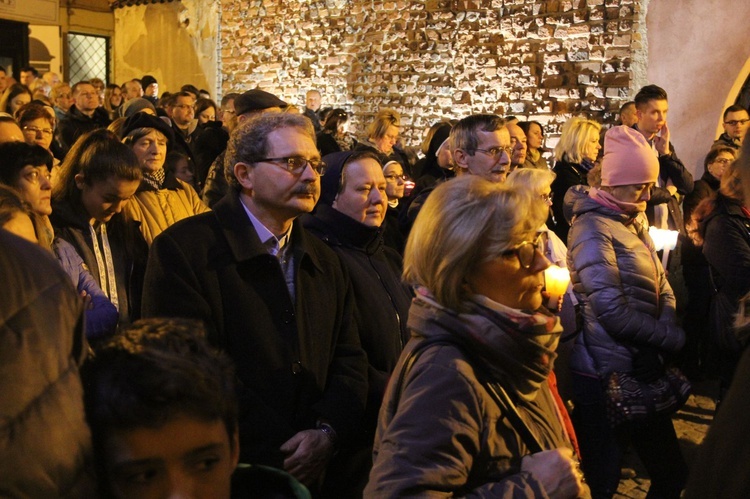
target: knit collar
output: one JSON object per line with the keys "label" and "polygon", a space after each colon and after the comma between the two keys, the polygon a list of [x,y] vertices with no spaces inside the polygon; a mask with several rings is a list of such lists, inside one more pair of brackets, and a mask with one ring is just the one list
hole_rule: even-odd
{"label": "knit collar", "polygon": [[559,319],[542,308],[537,311],[524,311],[508,308],[483,296],[473,296],[465,304],[466,312],[457,313],[438,304],[426,289],[419,288],[409,312],[408,327],[419,336],[431,337],[447,333],[465,348],[472,358],[482,362],[482,368],[495,377],[524,400],[533,400],[542,384],[546,381],[553,367],[555,353],[562,329]]}

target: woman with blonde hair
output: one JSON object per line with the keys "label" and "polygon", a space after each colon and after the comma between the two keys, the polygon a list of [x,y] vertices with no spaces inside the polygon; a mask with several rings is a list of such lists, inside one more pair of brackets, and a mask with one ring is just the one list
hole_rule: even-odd
{"label": "woman with blonde hair", "polygon": [[439,185],[427,199],[414,225],[406,247],[404,277],[416,290],[407,325],[412,335],[389,382],[381,409],[374,447],[374,464],[364,497],[442,496],[457,495],[574,498],[585,494],[586,490],[547,381],[553,365],[560,332],[559,320],[542,307],[542,272],[549,264],[540,247],[537,229],[544,223],[548,206],[525,190],[517,190],[474,176],[464,176]]}
{"label": "woman with blonde hair", "polygon": [[575,185],[588,185],[586,175],[593,167],[601,148],[600,139],[601,125],[594,121],[581,118],[571,118],[562,126],[562,133],[558,143],[555,148],[555,158],[556,162],[553,170],[557,176],[552,184],[552,192],[554,196],[552,207],[552,211],[554,222],[552,229],[562,241],[567,243],[567,239],[570,226],[563,213],[563,200],[568,189]]}
{"label": "woman with blonde hair", "polygon": [[385,164],[391,161],[396,161],[400,163],[409,177],[411,177],[411,166],[405,153],[395,146],[398,142],[401,126],[401,116],[396,110],[390,109],[382,109],[376,115],[371,123],[367,126],[366,131],[367,139],[358,143],[354,150],[357,151],[364,150],[368,150],[376,153],[381,164]]}
{"label": "woman with blonde hair", "polygon": [[105,87],[104,94],[103,107],[108,113],[110,120],[115,120],[120,116],[119,111],[124,102],[124,97],[121,88],[115,84],[109,84]]}

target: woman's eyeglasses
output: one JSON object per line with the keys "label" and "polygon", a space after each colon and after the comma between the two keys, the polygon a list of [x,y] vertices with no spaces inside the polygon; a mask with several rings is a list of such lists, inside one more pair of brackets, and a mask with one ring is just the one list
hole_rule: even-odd
{"label": "woman's eyeglasses", "polygon": [[536,258],[537,253],[544,254],[545,241],[544,240],[544,233],[539,233],[533,241],[525,241],[514,248],[504,251],[501,255],[506,257],[513,255],[517,257],[522,268],[527,269],[531,268]]}

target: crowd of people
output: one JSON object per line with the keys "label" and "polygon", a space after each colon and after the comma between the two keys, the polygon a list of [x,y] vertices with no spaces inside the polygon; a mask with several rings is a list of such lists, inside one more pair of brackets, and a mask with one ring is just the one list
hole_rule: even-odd
{"label": "crowd of people", "polygon": [[[543,122],[486,114],[453,117],[431,125],[419,150],[401,144],[401,115],[394,109],[379,109],[360,137],[347,128],[350,116],[344,108],[322,108],[322,93],[311,89],[299,108],[262,89],[227,94],[219,101],[191,85],[160,96],[158,80],[148,75],[119,86],[92,79],[69,85],[54,74],[23,67],[18,84],[0,70],[0,265],[3,269],[0,398],[2,419],[15,428],[0,444],[0,489],[12,495],[40,497],[147,497],[181,493],[188,497],[370,497],[439,496],[607,498],[618,491],[623,453],[631,446],[651,477],[649,497],[678,498],[684,493],[690,475],[670,416],[680,404],[613,417],[613,383],[627,380],[645,390],[663,391],[663,380],[720,378],[717,405],[728,396],[747,338],[734,327],[734,316],[750,289],[750,210],[745,206],[742,172],[750,163],[740,152],[750,121],[747,109],[734,105],[723,113],[724,132],[706,155],[704,175],[695,182],[672,145],[667,92],[649,84],[619,110],[620,123],[610,126],[577,116],[566,121],[554,151],[546,148]],[[658,251],[648,227],[678,232],[677,247]],[[567,269],[572,282],[561,295],[552,295],[549,268]]]}

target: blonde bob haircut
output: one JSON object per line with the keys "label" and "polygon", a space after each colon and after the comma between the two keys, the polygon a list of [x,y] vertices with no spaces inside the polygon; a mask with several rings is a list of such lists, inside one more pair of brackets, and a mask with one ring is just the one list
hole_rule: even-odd
{"label": "blonde bob haircut", "polygon": [[555,147],[555,159],[558,161],[567,161],[573,163],[580,164],[583,160],[583,154],[586,144],[594,138],[599,139],[601,129],[601,125],[594,121],[582,118],[572,118],[563,125],[559,141]]}
{"label": "blonde bob haircut", "polygon": [[389,127],[394,126],[400,129],[400,115],[396,110],[390,109],[384,109],[379,111],[371,123],[367,127],[366,131],[368,139],[381,139],[386,135]]}
{"label": "blonde bob haircut", "polygon": [[551,185],[557,175],[550,170],[546,169],[528,168],[517,168],[508,175],[505,185],[515,190],[528,189],[532,195],[538,196],[543,194],[550,189]]}
{"label": "blonde bob haircut", "polygon": [[497,257],[504,251],[512,248],[524,241],[533,239],[535,233],[547,219],[548,207],[540,198],[531,195],[528,189],[515,190],[503,184],[497,184],[469,174],[441,184],[430,194],[417,217],[406,244],[403,275],[406,282],[412,285],[422,286],[430,290],[437,302],[449,309],[461,312],[469,295],[466,280],[479,266]]}

